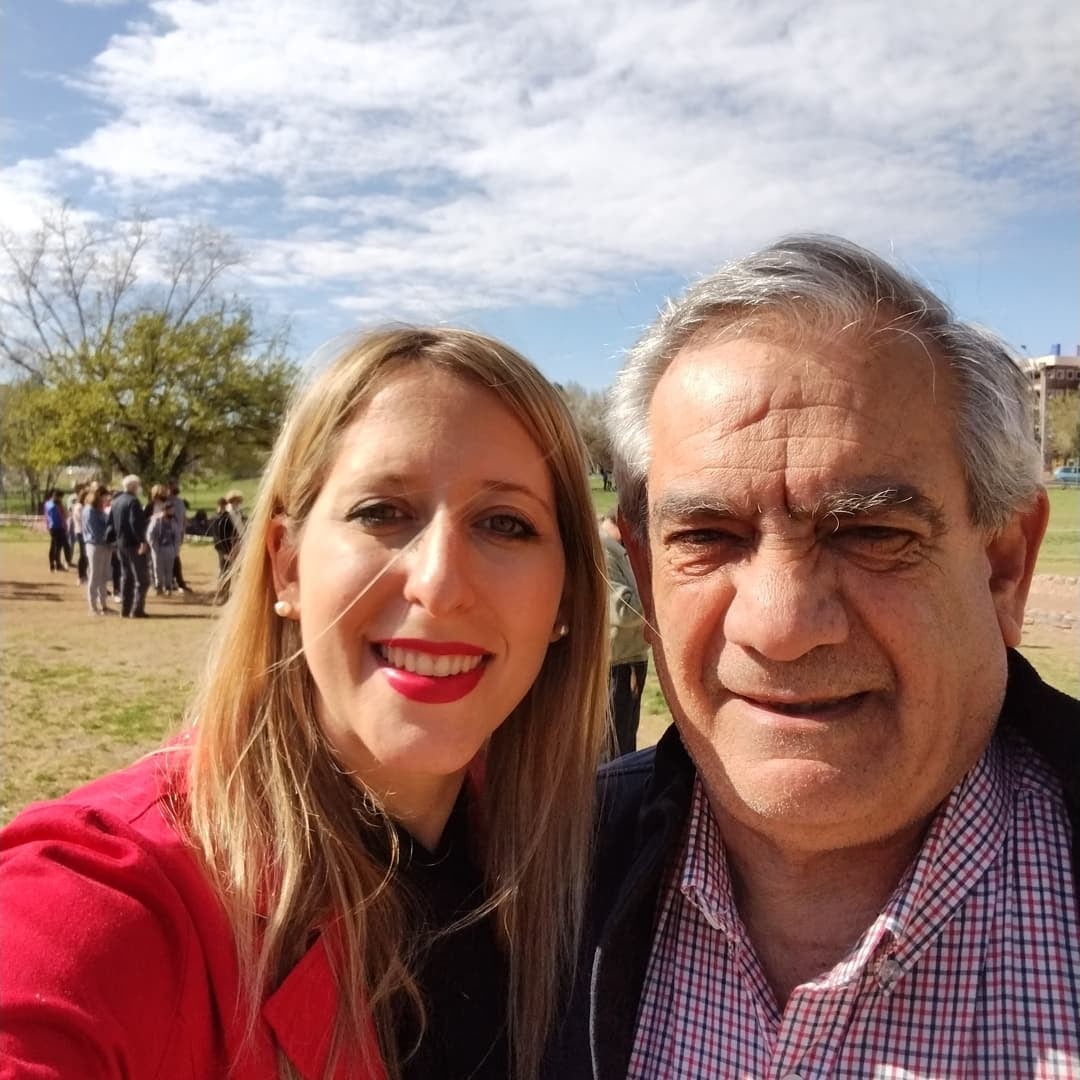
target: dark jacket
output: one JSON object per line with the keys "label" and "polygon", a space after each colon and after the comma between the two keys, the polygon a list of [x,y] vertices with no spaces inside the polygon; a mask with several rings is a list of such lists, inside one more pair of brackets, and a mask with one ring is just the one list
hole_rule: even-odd
{"label": "dark jacket", "polygon": [[239,541],[239,534],[235,524],[229,512],[226,510],[218,512],[209,524],[209,533],[213,539],[215,550],[225,554],[231,553]]}
{"label": "dark jacket", "polygon": [[122,547],[136,547],[146,541],[146,517],[138,498],[132,493],[122,492],[113,499],[110,510],[110,520],[114,528],[118,544]]}
{"label": "dark jacket", "polygon": [[[602,770],[599,781],[598,836],[581,953],[575,983],[545,1060],[544,1076],[557,1080],[624,1080],[633,1045],[638,1009],[668,857],[681,839],[691,799],[696,769],[673,726],[654,748],[617,759]],[[1019,654],[1010,649],[1008,685],[998,727],[1020,732],[1062,779],[1072,827],[1072,860],[1080,901],[1080,702],[1048,686]]]}

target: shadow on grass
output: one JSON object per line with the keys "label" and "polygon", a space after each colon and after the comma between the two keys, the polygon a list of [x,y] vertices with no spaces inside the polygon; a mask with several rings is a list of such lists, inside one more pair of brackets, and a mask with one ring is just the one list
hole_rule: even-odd
{"label": "shadow on grass", "polygon": [[44,586],[39,583],[15,581],[5,581],[0,584],[0,600],[14,601],[19,600],[43,600],[47,602],[63,602],[64,596],[50,586]]}

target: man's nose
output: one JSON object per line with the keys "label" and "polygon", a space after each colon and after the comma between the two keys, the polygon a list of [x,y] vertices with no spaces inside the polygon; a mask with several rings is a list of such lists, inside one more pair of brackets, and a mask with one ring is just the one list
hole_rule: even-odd
{"label": "man's nose", "polygon": [[759,549],[749,561],[735,570],[733,579],[734,595],[729,604],[724,625],[725,639],[777,662],[796,660],[818,646],[839,644],[847,639],[850,630],[848,614],[832,568],[810,553]]}
{"label": "man's nose", "polygon": [[411,603],[417,604],[436,616],[450,614],[468,607],[474,598],[473,581],[472,552],[466,526],[454,520],[447,514],[438,514],[426,525],[407,554],[408,566],[405,585],[405,598]]}

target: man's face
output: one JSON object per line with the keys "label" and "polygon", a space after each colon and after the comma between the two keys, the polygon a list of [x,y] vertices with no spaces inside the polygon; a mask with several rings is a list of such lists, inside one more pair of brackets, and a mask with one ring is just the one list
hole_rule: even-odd
{"label": "man's face", "polygon": [[977,759],[990,736],[1002,699],[1005,677],[1005,644],[1015,644],[1035,551],[1045,522],[1045,503],[994,538],[972,526],[950,413],[950,388],[944,365],[900,347],[887,354],[788,347],[745,339],[684,349],[659,382],[651,405],[648,553],[631,544],[637,575],[653,613],[659,678],[718,815],[805,852],[874,843],[921,825]]}

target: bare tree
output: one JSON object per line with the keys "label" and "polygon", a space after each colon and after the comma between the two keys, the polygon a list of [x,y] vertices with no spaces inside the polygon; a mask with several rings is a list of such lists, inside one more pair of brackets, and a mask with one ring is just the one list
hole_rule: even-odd
{"label": "bare tree", "polygon": [[572,381],[559,386],[567,406],[577,425],[591,459],[592,468],[610,467],[610,447],[604,423],[604,415],[606,403],[606,395],[603,391],[589,390]]}
{"label": "bare tree", "polygon": [[162,314],[171,327],[179,327],[221,303],[217,292],[223,275],[240,263],[240,252],[226,235],[205,225],[186,225],[170,237],[158,238],[144,214],[107,222],[83,219],[68,205],[45,217],[34,233],[26,238],[8,231],[0,232],[0,247],[5,265],[0,268],[0,361],[39,379],[51,363],[108,350],[128,321],[150,310]]}

